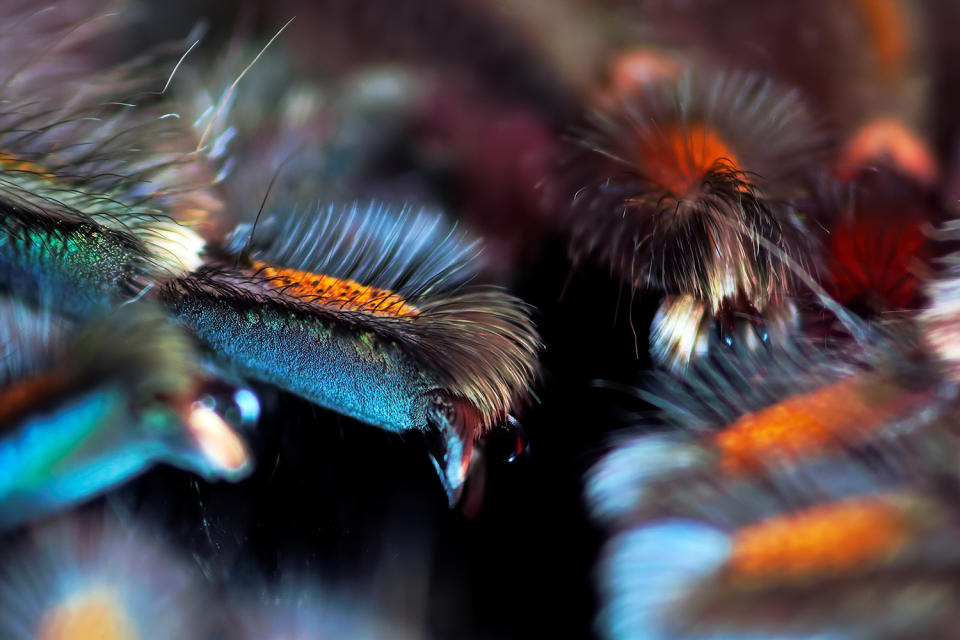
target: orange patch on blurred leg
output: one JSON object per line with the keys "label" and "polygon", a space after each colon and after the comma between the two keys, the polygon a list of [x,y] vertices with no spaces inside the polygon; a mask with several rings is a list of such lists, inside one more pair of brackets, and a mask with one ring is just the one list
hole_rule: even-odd
{"label": "orange patch on blurred leg", "polygon": [[869,122],[861,127],[847,142],[841,155],[837,170],[838,177],[845,180],[851,180],[861,168],[886,162],[892,163],[891,168],[896,170],[924,185],[929,185],[937,180],[939,173],[937,163],[931,151],[918,135],[897,119],[885,117]]}
{"label": "orange patch on blurred leg", "polygon": [[333,305],[347,309],[397,317],[418,315],[418,311],[407,303],[402,297],[389,290],[370,287],[351,280],[346,280],[309,272],[272,266],[255,260],[252,266],[258,270],[271,285],[294,297],[319,304]]}
{"label": "orange patch on blurred leg", "polygon": [[777,578],[796,579],[824,573],[835,574],[847,572],[880,562],[903,547],[910,537],[911,526],[906,514],[893,503],[877,498],[855,499],[814,507],[797,513],[774,517],[740,530],[734,535],[732,551],[726,566],[729,572],[739,578]]}
{"label": "orange patch on blurred leg", "polygon": [[45,178],[53,178],[54,174],[50,173],[38,165],[28,161],[23,160],[16,156],[8,153],[0,152],[0,170],[18,171],[32,173],[39,175]]}
{"label": "orange patch on blurred leg", "polygon": [[773,464],[794,463],[801,459],[835,451],[847,444],[861,440],[907,408],[928,401],[927,394],[906,392],[892,383],[852,377],[808,393],[792,396],[774,405],[741,417],[711,439],[720,452],[720,465],[723,472],[729,474],[756,473]]}
{"label": "orange patch on blurred leg", "polygon": [[72,597],[45,615],[41,621],[36,636],[36,640],[137,640],[138,637],[116,597],[107,591],[94,591]]}
{"label": "orange patch on blurred leg", "polygon": [[907,36],[904,30],[906,25],[905,18],[898,9],[897,0],[855,0],[866,27],[881,77],[889,79],[905,70],[909,45]]}
{"label": "orange patch on blurred leg", "polygon": [[738,168],[739,160],[727,143],[713,131],[702,125],[691,125],[683,128],[675,127],[657,132],[651,139],[642,141],[639,150],[638,163],[653,182],[661,186],[674,196],[681,197],[695,191],[698,184],[717,163],[721,162],[734,169]]}
{"label": "orange patch on blurred leg", "polygon": [[0,427],[11,423],[33,410],[39,408],[49,408],[53,402],[64,394],[73,381],[67,376],[57,371],[26,377],[0,390]]}
{"label": "orange patch on blurred leg", "polygon": [[676,59],[649,49],[637,49],[618,56],[611,62],[609,71],[610,83],[609,91],[614,98],[622,98],[642,87],[658,81],[664,80],[677,76],[682,69],[681,63]]}

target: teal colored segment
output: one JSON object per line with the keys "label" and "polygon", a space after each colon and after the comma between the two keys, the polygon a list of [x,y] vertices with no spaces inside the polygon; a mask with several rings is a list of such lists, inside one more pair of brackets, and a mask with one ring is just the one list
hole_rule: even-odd
{"label": "teal colored segment", "polygon": [[127,396],[118,388],[106,388],[90,392],[45,414],[32,416],[0,442],[0,527],[14,525],[34,517],[58,510],[94,496],[135,476],[154,463],[170,456],[170,446],[163,440],[143,432],[128,409]]}
{"label": "teal colored segment", "polygon": [[256,311],[243,309],[225,300],[200,301],[184,298],[174,305],[181,321],[195,330],[198,336],[237,373],[275,385],[325,407],[387,430],[396,432],[425,428],[429,393],[440,386],[429,377],[409,354],[382,336],[318,318],[307,313],[264,307]]}
{"label": "teal colored segment", "polygon": [[107,308],[119,299],[130,276],[134,272],[135,258],[113,235],[91,227],[80,227],[70,230],[24,230],[13,232],[0,226],[0,281],[15,294],[34,300],[42,295],[55,302],[64,313],[74,316],[84,316]]}

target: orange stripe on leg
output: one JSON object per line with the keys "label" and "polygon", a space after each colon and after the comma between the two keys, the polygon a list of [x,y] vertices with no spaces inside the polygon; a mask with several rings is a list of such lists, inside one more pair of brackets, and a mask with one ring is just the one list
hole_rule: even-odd
{"label": "orange stripe on leg", "polygon": [[795,462],[800,459],[830,452],[867,436],[904,410],[923,401],[927,394],[906,392],[892,383],[854,377],[845,379],[809,393],[792,396],[772,406],[740,417],[727,428],[713,437],[713,443],[720,451],[722,471],[729,474],[758,472],[771,463]]}
{"label": "orange stripe on leg", "polygon": [[775,517],[742,529],[735,534],[731,554],[726,567],[732,576],[751,579],[770,578],[796,579],[822,573],[839,574],[873,565],[884,560],[902,548],[910,538],[912,526],[907,514],[893,502],[873,497],[846,501],[819,506],[797,513]]}
{"label": "orange stripe on leg", "polygon": [[379,289],[364,285],[352,280],[341,279],[305,271],[272,266],[255,260],[252,264],[272,286],[282,290],[288,295],[319,304],[335,305],[343,308],[394,317],[414,316],[420,313],[400,296],[387,289]]}

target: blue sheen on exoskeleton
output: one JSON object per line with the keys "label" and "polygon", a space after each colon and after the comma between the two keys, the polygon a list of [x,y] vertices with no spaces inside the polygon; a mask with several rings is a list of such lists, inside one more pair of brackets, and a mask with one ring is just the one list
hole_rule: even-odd
{"label": "blue sheen on exoskeleton", "polygon": [[299,312],[266,307],[256,310],[244,310],[225,301],[201,302],[182,298],[175,306],[181,320],[196,331],[200,338],[242,375],[275,384],[323,406],[393,432],[422,428],[426,425],[429,394],[437,386],[415,361],[395,344],[369,331],[357,331]]}

